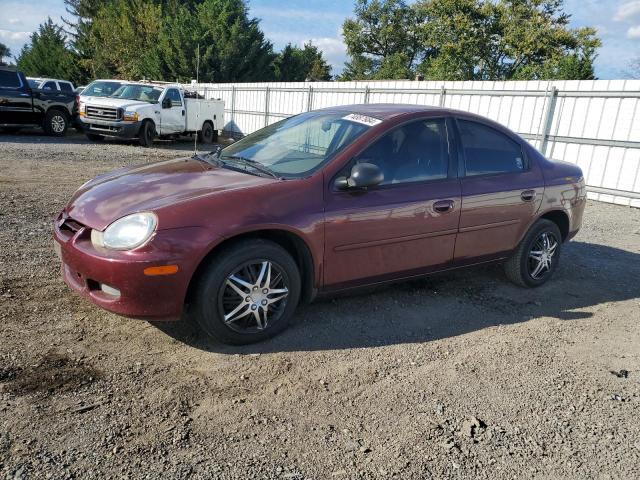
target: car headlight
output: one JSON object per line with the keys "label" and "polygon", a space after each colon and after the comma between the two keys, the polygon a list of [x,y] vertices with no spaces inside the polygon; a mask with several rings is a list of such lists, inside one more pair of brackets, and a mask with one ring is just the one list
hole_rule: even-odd
{"label": "car headlight", "polygon": [[137,112],[125,111],[123,115],[123,120],[126,121],[138,121],[139,117]]}
{"label": "car headlight", "polygon": [[143,212],[126,216],[114,222],[107,227],[103,233],[97,230],[92,230],[91,235],[91,240],[94,246],[103,247],[116,250],[131,250],[142,245],[151,237],[155,230],[157,225],[157,219],[156,215],[150,212]]}

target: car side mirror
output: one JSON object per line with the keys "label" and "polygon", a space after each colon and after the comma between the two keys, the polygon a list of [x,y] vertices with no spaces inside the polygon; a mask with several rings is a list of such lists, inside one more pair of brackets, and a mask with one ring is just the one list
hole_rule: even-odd
{"label": "car side mirror", "polygon": [[172,107],[172,103],[171,99],[167,98],[164,98],[162,102],[162,107],[163,109],[167,109]]}
{"label": "car side mirror", "polygon": [[370,163],[358,163],[353,166],[349,177],[341,177],[337,178],[334,184],[336,188],[340,190],[357,189],[365,189],[380,184],[384,179],[384,175],[381,169],[377,165]]}

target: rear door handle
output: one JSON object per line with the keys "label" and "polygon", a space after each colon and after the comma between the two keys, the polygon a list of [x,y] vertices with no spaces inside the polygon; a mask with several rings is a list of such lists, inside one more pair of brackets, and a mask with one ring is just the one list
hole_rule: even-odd
{"label": "rear door handle", "polygon": [[529,202],[535,199],[536,195],[536,194],[535,190],[526,190],[521,193],[521,199],[526,202]]}
{"label": "rear door handle", "polygon": [[439,213],[446,213],[452,211],[454,207],[454,201],[452,200],[441,200],[436,202],[435,202],[433,206],[434,211],[438,212]]}

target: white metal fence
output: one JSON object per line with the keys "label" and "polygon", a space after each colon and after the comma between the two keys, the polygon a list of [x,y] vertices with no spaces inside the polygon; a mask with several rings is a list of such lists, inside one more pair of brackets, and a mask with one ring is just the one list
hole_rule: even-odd
{"label": "white metal fence", "polygon": [[361,103],[401,103],[449,107],[483,115],[505,125],[525,138],[548,157],[577,164],[583,169],[591,198],[640,208],[640,80],[596,80],[590,81],[436,82],[400,81],[288,83],[204,84],[184,86],[191,89],[195,88],[207,98],[222,98],[225,102],[225,131],[235,136],[246,135],[276,121],[305,111],[337,105]]}

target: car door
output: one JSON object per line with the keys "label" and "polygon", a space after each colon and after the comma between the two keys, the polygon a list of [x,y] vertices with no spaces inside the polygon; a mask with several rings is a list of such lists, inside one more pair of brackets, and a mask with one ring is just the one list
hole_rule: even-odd
{"label": "car door", "polygon": [[27,84],[23,82],[19,74],[15,71],[7,69],[0,69],[0,124],[20,124],[31,123],[35,121],[33,113],[31,91]]}
{"label": "car door", "polygon": [[161,134],[181,133],[184,131],[185,121],[185,111],[181,94],[177,88],[170,88],[166,90],[165,95],[161,103],[162,110],[161,113]]}
{"label": "car door", "polygon": [[489,125],[476,121],[458,118],[456,122],[459,140],[462,205],[459,233],[456,242],[455,261],[469,263],[506,255],[516,247],[531,219],[540,207],[544,190],[543,176],[538,166],[528,160],[520,141]]}
{"label": "car door", "polygon": [[443,118],[423,118],[395,128],[374,142],[351,161],[338,176],[346,174],[356,162],[374,163],[382,170],[385,178],[381,184],[366,190],[342,191],[335,188],[333,179],[329,182],[326,194],[326,204],[324,281],[326,289],[336,289],[360,283],[369,283],[408,276],[443,267],[452,260],[460,212],[460,187],[453,159],[457,158],[455,144],[449,141],[450,120]]}

